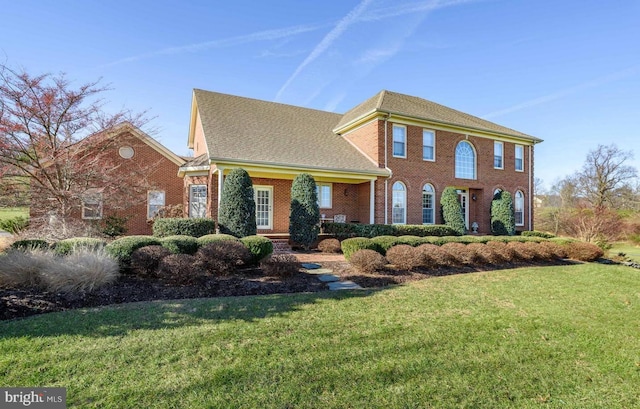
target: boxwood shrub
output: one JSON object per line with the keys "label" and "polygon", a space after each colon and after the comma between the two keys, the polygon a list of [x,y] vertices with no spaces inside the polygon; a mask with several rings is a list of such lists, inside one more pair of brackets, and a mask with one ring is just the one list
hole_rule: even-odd
{"label": "boxwood shrub", "polygon": [[53,250],[55,254],[62,255],[67,255],[78,249],[96,250],[101,249],[106,246],[107,243],[105,239],[86,237],[77,237],[75,238],[64,239],[57,242],[53,245]]}
{"label": "boxwood shrub", "polygon": [[24,240],[19,240],[12,243],[11,248],[24,250],[41,249],[50,249],[50,244],[46,240],[38,239],[22,239]]}
{"label": "boxwood shrub", "polygon": [[273,244],[270,239],[262,236],[255,235],[251,236],[247,236],[240,239],[241,242],[248,248],[252,255],[251,263],[256,264],[273,253]]}
{"label": "boxwood shrub", "polygon": [[107,253],[117,259],[122,265],[127,266],[129,265],[133,251],[146,246],[157,245],[161,245],[159,238],[151,236],[140,235],[136,236],[127,236],[115,240],[105,246]]}
{"label": "boxwood shrub", "polygon": [[176,235],[183,235],[195,237],[199,237],[210,234],[215,233],[215,222],[209,218],[159,218],[154,220],[153,227],[153,235],[157,237],[164,237]]}
{"label": "boxwood shrub", "polygon": [[429,236],[454,236],[458,234],[456,230],[446,225],[395,225],[395,235],[400,236],[406,236],[404,235],[424,237]]}
{"label": "boxwood shrub", "polygon": [[196,253],[199,247],[198,240],[194,237],[186,235],[174,235],[165,237],[159,239],[161,245],[169,250],[174,254],[187,254],[192,255]]}
{"label": "boxwood shrub", "polygon": [[223,241],[239,241],[239,239],[233,235],[218,233],[220,234],[209,234],[196,238],[200,246],[203,246],[207,244],[220,242]]}
{"label": "boxwood shrub", "polygon": [[345,239],[341,244],[342,249],[344,257],[348,262],[350,259],[352,254],[359,250],[365,249],[374,250],[383,255],[383,251],[379,244],[369,238],[359,237],[354,238]]}
{"label": "boxwood shrub", "polygon": [[323,223],[323,232],[334,236],[340,239],[358,237],[373,238],[381,236],[416,236],[420,237],[435,236],[449,236],[458,234],[456,230],[446,225],[396,225],[374,224],[342,223]]}
{"label": "boxwood shrub", "polygon": [[385,256],[387,250],[396,245],[401,244],[401,242],[398,237],[394,236],[378,236],[371,239],[371,241],[378,245],[380,253]]}
{"label": "boxwood shrub", "polygon": [[521,231],[521,236],[528,237],[539,237],[549,239],[557,237],[553,235],[554,234],[538,231],[523,231],[522,233]]}

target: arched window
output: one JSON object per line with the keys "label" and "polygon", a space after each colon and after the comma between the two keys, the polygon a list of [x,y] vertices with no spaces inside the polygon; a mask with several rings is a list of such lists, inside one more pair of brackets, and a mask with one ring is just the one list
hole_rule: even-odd
{"label": "arched window", "polygon": [[516,226],[524,226],[524,194],[519,190],[515,192],[514,208],[515,218],[515,222]]}
{"label": "arched window", "polygon": [[455,152],[455,177],[463,179],[476,179],[476,155],[473,147],[468,141],[462,141],[458,143]]}
{"label": "arched window", "polygon": [[392,224],[406,224],[406,189],[405,185],[401,182],[395,182],[392,187]]}
{"label": "arched window", "polygon": [[434,224],[435,222],[434,202],[435,194],[435,190],[431,184],[424,184],[422,192],[422,220],[423,224]]}

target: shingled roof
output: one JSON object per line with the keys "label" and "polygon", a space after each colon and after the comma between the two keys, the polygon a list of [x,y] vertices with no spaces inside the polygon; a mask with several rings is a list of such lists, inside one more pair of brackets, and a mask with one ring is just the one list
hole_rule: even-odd
{"label": "shingled roof", "polygon": [[421,98],[384,90],[345,113],[333,130],[339,131],[361,118],[375,112],[386,113],[409,117],[430,122],[492,133],[526,139],[535,142],[542,142],[540,139],[494,123]]}
{"label": "shingled roof", "polygon": [[196,89],[193,94],[198,108],[211,161],[233,161],[257,164],[277,165],[362,173],[374,175],[386,175],[385,171],[368,159],[340,135],[335,134],[332,130],[341,119],[342,115],[334,113]]}

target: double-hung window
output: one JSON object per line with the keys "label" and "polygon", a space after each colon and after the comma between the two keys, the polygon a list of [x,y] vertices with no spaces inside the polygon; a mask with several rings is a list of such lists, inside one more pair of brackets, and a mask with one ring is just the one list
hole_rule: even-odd
{"label": "double-hung window", "polygon": [[515,226],[524,226],[524,194],[518,190],[515,194],[514,206],[515,220]]}
{"label": "double-hung window", "polygon": [[332,185],[329,183],[317,183],[316,188],[319,208],[332,208]]}
{"label": "double-hung window", "polygon": [[495,141],[494,142],[494,168],[497,169],[504,169],[504,147],[503,142]]}
{"label": "double-hung window", "polygon": [[435,196],[435,190],[431,184],[425,184],[423,187],[422,204],[423,224],[435,224],[435,214],[434,210]]}
{"label": "double-hung window", "polygon": [[405,185],[401,182],[395,182],[392,187],[392,224],[406,224],[406,189]]}
{"label": "double-hung window", "polygon": [[393,137],[393,157],[406,158],[407,154],[406,150],[407,136],[407,128],[402,125],[393,125],[392,131]]}
{"label": "double-hung window", "polygon": [[524,170],[524,146],[520,145],[515,145],[515,170],[518,171],[523,172]]}
{"label": "double-hung window", "polygon": [[100,219],[102,218],[103,204],[102,193],[94,189],[89,189],[83,197],[82,202],[82,219],[93,220]]}
{"label": "double-hung window", "polygon": [[158,213],[165,205],[165,191],[149,191],[148,194],[147,219],[153,219]]}
{"label": "double-hung window", "polygon": [[423,132],[423,160],[428,161],[435,161],[435,132],[431,130],[426,130],[426,128]]}

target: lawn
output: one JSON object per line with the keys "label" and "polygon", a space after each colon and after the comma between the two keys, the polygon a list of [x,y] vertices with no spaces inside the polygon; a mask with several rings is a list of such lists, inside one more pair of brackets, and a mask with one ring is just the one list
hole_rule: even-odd
{"label": "lawn", "polygon": [[624,242],[619,242],[614,244],[612,248],[608,251],[611,256],[614,256],[621,252],[631,259],[636,262],[640,262],[640,247],[630,243]]}
{"label": "lawn", "polygon": [[25,217],[29,218],[29,208],[25,207],[0,207],[0,220],[8,219],[19,216]]}
{"label": "lawn", "polygon": [[511,407],[516,408],[636,408],[640,399],[640,271],[628,267],[580,264],[576,265],[525,268],[440,277],[379,290],[187,300],[131,304],[114,307],[57,313],[0,323],[0,384],[7,386],[67,386],[69,407],[96,408],[347,408]]}

